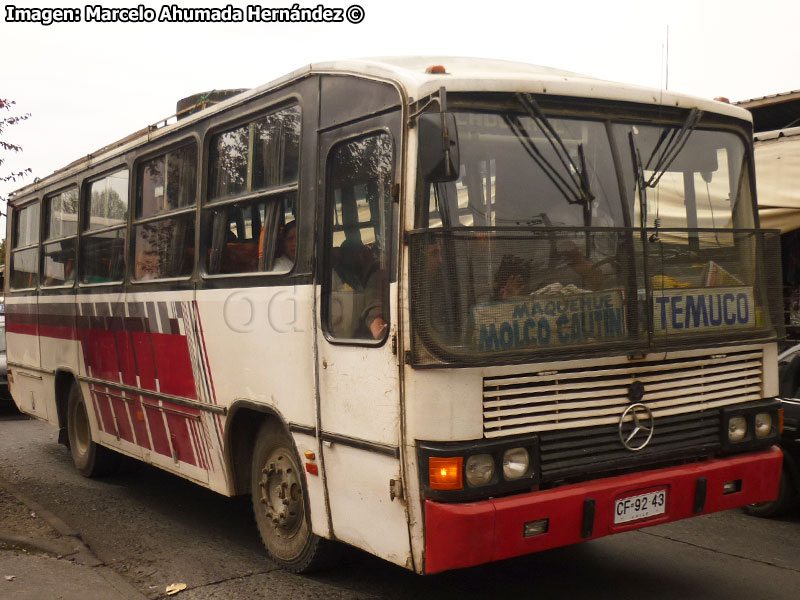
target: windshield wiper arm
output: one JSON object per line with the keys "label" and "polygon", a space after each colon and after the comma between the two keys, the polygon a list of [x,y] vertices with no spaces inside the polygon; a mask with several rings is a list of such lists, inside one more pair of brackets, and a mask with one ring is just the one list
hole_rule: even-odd
{"label": "windshield wiper arm", "polygon": [[644,172],[640,154],[635,142],[632,128],[628,134],[631,158],[634,169],[634,178],[636,187],[638,190],[640,210],[640,227],[645,228],[647,221],[647,209],[646,192],[647,184],[644,179]]}
{"label": "windshield wiper arm", "polygon": [[504,119],[527,153],[541,169],[548,178],[570,204],[582,203],[581,196],[544,156],[531,140],[530,136],[518,118],[514,115],[504,115]]}
{"label": "windshield wiper arm", "polygon": [[[519,124],[521,130],[530,147],[541,159],[550,171],[548,175],[552,179],[557,178],[566,189],[559,188],[570,204],[582,204],[587,207],[594,198],[591,191],[588,178],[583,144],[579,144],[577,148],[580,161],[580,165],[576,165],[569,153],[561,137],[553,127],[531,94],[527,93],[517,93],[516,96],[522,106],[540,130],[554,151],[569,179],[568,181],[549,163],[535,146],[523,127]],[[547,172],[543,165],[537,161],[543,169]]]}
{"label": "windshield wiper arm", "polygon": [[[664,130],[646,163],[642,166],[639,160],[639,170],[643,187],[656,187],[663,175],[669,168],[678,155],[682,151],[703,113],[695,106],[690,112],[680,129]],[[644,181],[644,169],[654,171],[649,179]],[[661,148],[660,154],[652,168],[650,164],[659,152]]]}
{"label": "windshield wiper arm", "polygon": [[[675,128],[663,130],[646,163],[643,163],[639,150],[635,142],[633,130],[630,131],[628,135],[632,161],[634,169],[634,176],[639,192],[641,227],[645,228],[647,221],[647,213],[646,190],[649,187],[654,189],[687,143],[690,135],[696,126],[703,113],[696,107],[691,109],[680,129]],[[660,154],[652,168],[652,174],[646,181],[644,171],[651,169],[650,165],[660,150]]]}

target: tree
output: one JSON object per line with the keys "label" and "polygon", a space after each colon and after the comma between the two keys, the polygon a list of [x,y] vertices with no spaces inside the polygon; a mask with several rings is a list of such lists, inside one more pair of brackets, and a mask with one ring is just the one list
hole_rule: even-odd
{"label": "tree", "polygon": [[[17,124],[30,118],[30,113],[25,113],[21,115],[0,116],[0,150],[7,152],[13,152],[18,153],[22,151],[22,147],[11,142],[2,139],[5,132],[6,128]],[[19,171],[13,171],[7,174],[0,171],[0,182],[14,182],[31,173],[31,168],[26,168]],[[0,98],[0,115],[2,115],[2,110],[11,111],[16,101]],[[6,158],[0,157],[0,168],[4,163]],[[0,195],[0,200],[5,201],[6,197]]]}

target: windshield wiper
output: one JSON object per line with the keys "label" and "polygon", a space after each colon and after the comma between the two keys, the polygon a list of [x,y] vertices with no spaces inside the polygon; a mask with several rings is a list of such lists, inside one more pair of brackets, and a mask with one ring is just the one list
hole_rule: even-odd
{"label": "windshield wiper", "polygon": [[594,197],[590,189],[587,173],[585,157],[582,143],[578,145],[578,154],[580,162],[580,167],[574,162],[561,138],[543,113],[531,94],[519,92],[516,96],[522,106],[537,126],[554,151],[562,166],[566,177],[544,155],[536,146],[520,120],[516,115],[505,115],[504,119],[521,143],[523,147],[570,204],[582,204],[587,210]]}
{"label": "windshield wiper", "polygon": [[[641,165],[641,157],[637,158],[639,166],[638,173],[641,177],[640,184],[645,188],[649,187],[653,188],[657,186],[662,176],[669,168],[678,155],[682,151],[703,113],[695,106],[690,112],[680,129],[665,129],[661,134],[650,156],[645,164]],[[644,181],[644,170],[652,170],[652,174],[648,180]],[[651,165],[655,158],[655,164]],[[638,148],[636,154],[638,155]]]}
{"label": "windshield wiper", "polygon": [[[633,131],[628,134],[636,184],[639,190],[641,225],[644,229],[647,222],[647,215],[646,188],[656,188],[660,180],[683,149],[688,141],[691,134],[702,116],[703,112],[696,107],[691,109],[680,129],[674,128],[664,129],[661,134],[646,163],[642,162],[639,150],[635,143]],[[644,170],[652,170],[651,176],[645,180]],[[655,158],[655,165],[650,166]]]}

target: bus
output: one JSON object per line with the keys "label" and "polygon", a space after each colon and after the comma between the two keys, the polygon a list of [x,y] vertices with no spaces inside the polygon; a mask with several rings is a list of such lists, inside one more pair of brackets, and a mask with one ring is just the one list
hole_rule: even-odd
{"label": "bus", "polygon": [[748,514],[763,517],[776,517],[786,512],[796,505],[800,488],[800,437],[798,433],[798,418],[800,414],[800,326],[800,126],[800,92],[793,91],[737,102],[738,106],[746,108],[753,114],[754,128],[754,153],[759,195],[758,209],[762,227],[778,229],[781,233],[781,255],[785,338],[779,346],[779,394],[784,410],[785,428],[780,441],[784,456],[782,480],[777,499],[772,502],[759,503],[745,508]]}
{"label": "bus", "polygon": [[800,259],[800,156],[800,91],[790,91],[736,102],[736,105],[749,110],[753,116],[754,134],[754,154],[759,195],[758,210],[762,227],[781,230],[781,259],[783,279],[783,295],[786,335],[783,345],[792,346],[800,342],[800,283],[798,266]]}
{"label": "bus", "polygon": [[268,557],[290,572],[308,571],[326,565],[342,542],[423,575],[467,567],[776,498],[781,468],[776,357],[782,335],[778,232],[758,228],[750,114],[739,107],[664,91],[628,86],[543,67],[496,60],[408,57],[320,63],[131,135],[19,190],[11,198],[6,296],[9,383],[19,410],[57,426],[79,472],[90,477],[110,473],[125,456],[151,464],[227,496],[249,494]]}

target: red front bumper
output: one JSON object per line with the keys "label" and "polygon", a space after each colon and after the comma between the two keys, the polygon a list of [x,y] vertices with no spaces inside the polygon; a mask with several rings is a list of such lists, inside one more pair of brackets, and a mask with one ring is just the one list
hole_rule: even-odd
{"label": "red front bumper", "polygon": [[[426,540],[425,573],[433,573],[451,569],[467,567],[602,537],[607,535],[770,500],[777,498],[783,454],[776,446],[767,451],[688,465],[626,475],[486,501],[462,504],[447,504],[426,500]],[[631,523],[615,525],[613,515],[615,500],[659,488],[668,489],[666,513]],[[548,532],[531,537],[523,537],[524,523],[549,518]],[[594,500],[593,526],[589,535],[583,538],[587,520],[583,514],[586,499]],[[705,499],[699,512],[695,512],[698,482],[705,478]],[[723,484],[741,479],[741,487],[733,493],[723,494]]]}

